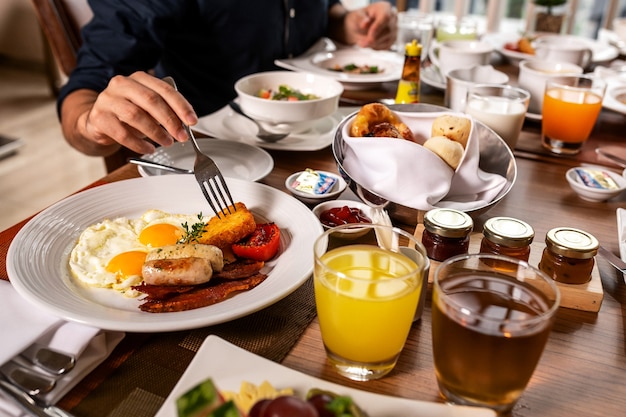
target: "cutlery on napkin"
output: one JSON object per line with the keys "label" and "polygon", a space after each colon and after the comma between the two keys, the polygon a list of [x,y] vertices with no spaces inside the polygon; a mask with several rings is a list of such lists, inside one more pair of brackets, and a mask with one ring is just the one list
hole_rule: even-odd
{"label": "cutlery on napkin", "polygon": [[[55,387],[48,393],[38,398],[46,404],[54,404],[78,383],[107,357],[124,336],[124,332],[106,331],[87,325],[65,321],[34,306],[18,295],[9,282],[0,281],[0,333],[3,337],[3,346],[0,352],[0,369],[35,343],[75,356],[76,362],[72,370],[56,378]],[[0,416],[15,417],[25,415],[12,399],[0,392]]]}

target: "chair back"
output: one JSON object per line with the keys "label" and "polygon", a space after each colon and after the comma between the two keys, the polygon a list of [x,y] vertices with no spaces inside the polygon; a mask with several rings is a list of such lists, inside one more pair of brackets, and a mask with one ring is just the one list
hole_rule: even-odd
{"label": "chair back", "polygon": [[76,58],[78,50],[82,42],[80,31],[83,25],[89,21],[93,15],[91,10],[86,0],[32,0],[40,25],[47,39],[53,54],[62,72],[67,76],[69,75],[76,65]]}

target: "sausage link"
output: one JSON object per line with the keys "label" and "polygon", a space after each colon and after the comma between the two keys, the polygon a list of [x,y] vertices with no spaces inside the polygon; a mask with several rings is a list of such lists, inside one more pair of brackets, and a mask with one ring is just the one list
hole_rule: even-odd
{"label": "sausage link", "polygon": [[161,259],[146,261],[142,268],[142,275],[145,283],[151,285],[164,285],[168,286],[177,285],[195,285],[207,282],[211,279],[213,272],[210,260],[203,258],[189,257],[191,258],[167,259]]}

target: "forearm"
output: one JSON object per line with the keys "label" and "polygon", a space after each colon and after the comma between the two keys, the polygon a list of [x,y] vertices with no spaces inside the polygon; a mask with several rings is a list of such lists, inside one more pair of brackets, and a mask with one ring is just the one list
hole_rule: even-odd
{"label": "forearm", "polygon": [[342,43],[349,45],[354,43],[354,39],[350,40],[346,30],[345,21],[348,11],[341,3],[336,3],[328,11],[329,20],[328,31],[328,35],[330,38]]}
{"label": "forearm", "polygon": [[89,114],[99,94],[93,90],[83,89],[72,91],[65,99],[62,104],[61,111],[61,124],[63,133],[66,140],[70,145],[79,151],[87,155],[94,156],[107,156],[112,154],[120,148],[120,144],[106,140],[102,143],[95,142],[87,138],[85,131]]}

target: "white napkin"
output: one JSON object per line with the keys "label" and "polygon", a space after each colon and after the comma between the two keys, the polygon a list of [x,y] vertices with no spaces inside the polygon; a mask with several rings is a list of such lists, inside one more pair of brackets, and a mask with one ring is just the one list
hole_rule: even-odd
{"label": "white napkin", "polygon": [[[409,141],[362,137],[357,138],[349,136],[350,121],[344,124],[342,134],[347,145],[343,163],[345,169],[355,181],[367,189],[391,201],[419,210],[429,210],[435,207],[449,207],[461,210],[468,210],[483,206],[493,200],[507,184],[507,179],[500,175],[485,172],[478,168],[480,154],[478,138],[473,126],[462,161],[455,171],[433,152],[421,146],[431,136],[431,127],[435,118],[443,114],[455,114],[448,112],[430,112],[426,113],[410,112],[395,112],[412,131],[418,144]],[[472,118],[464,114],[457,114],[464,117]]]}
{"label": "white napkin", "polygon": [[[77,365],[72,370],[58,379],[55,388],[43,398],[49,403],[55,403],[107,357],[124,336],[123,332],[104,331],[91,326],[69,322],[57,318],[29,303],[16,293],[9,282],[0,280],[0,335],[2,335],[2,347],[0,351],[0,366],[4,364],[34,343],[38,343],[75,356]],[[22,416],[21,410],[12,400],[6,398],[0,391],[0,417],[9,416]]]}
{"label": "white napkin", "polygon": [[[616,211],[619,246],[620,256],[622,260],[626,261],[626,209],[618,208]],[[626,281],[626,274],[623,275]]]}

